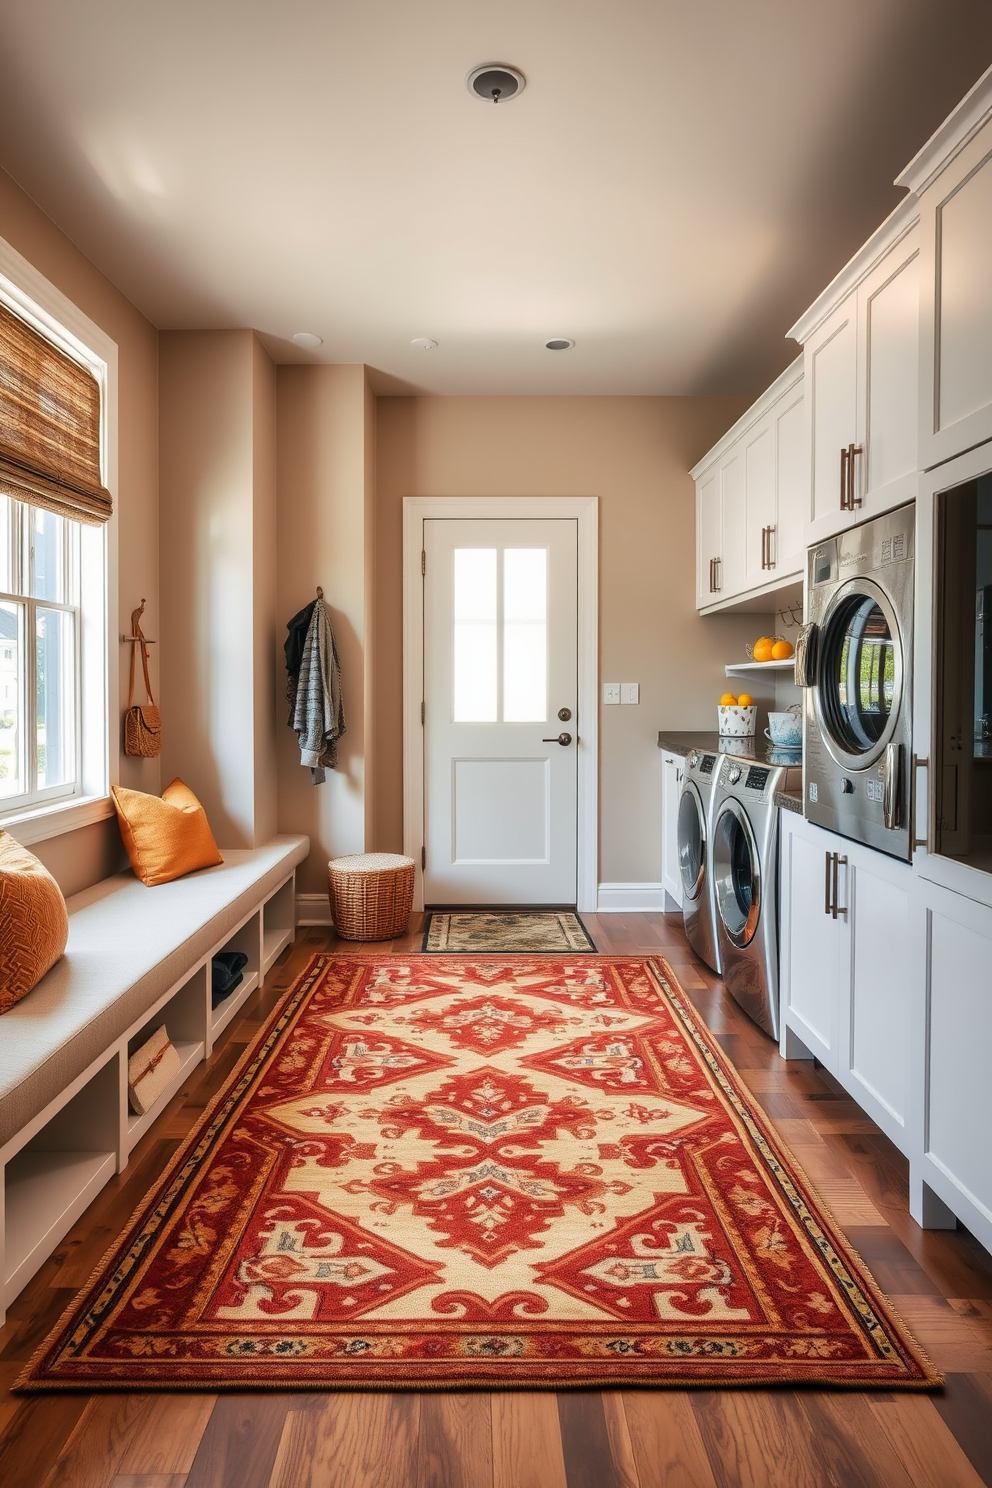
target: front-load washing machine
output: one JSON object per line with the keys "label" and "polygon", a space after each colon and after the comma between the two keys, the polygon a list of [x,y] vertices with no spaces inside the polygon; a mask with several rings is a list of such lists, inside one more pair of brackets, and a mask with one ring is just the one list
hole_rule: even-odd
{"label": "front-load washing machine", "polygon": [[710,859],[714,789],[720,755],[691,750],[686,759],[677,822],[678,854],[683,893],[683,916],[686,935],[692,949],[714,972],[721,973],[720,951],[717,936]]}
{"label": "front-load washing machine", "polygon": [[757,1025],[777,1041],[779,1033],[778,968],[778,812],[774,794],[779,790],[802,792],[802,767],[768,765],[728,755],[722,759],[714,792],[711,867],[718,944],[724,980],[728,991]]}

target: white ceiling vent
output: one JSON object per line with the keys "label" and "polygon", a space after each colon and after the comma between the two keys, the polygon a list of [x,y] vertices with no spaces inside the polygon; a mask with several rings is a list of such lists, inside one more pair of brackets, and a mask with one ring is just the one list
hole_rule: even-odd
{"label": "white ceiling vent", "polygon": [[496,103],[507,101],[519,95],[525,87],[525,76],[517,69],[501,64],[491,63],[475,68],[466,79],[469,91],[485,101]]}

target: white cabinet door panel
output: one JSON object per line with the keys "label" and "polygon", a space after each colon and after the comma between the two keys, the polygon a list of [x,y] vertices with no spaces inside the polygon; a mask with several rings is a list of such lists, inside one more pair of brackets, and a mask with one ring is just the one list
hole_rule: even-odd
{"label": "white cabinet door panel", "polygon": [[809,467],[803,387],[800,383],[793,398],[784,400],[775,411],[775,431],[777,447],[777,507],[772,551],[776,576],[804,573],[806,564],[806,516],[809,500]]}
{"label": "white cabinet door panel", "polygon": [[806,383],[809,412],[811,488],[808,542],[812,543],[842,528],[849,519],[841,510],[841,451],[857,441],[857,296],[851,295],[807,344]]}
{"label": "white cabinet door panel", "polygon": [[666,898],[665,909],[682,909],[682,887],[678,855],[678,833],[677,826],[679,801],[684,761],[682,757],[673,753],[665,752],[662,759],[662,885]]}
{"label": "white cabinet door panel", "polygon": [[[805,1044],[832,1072],[836,1072],[840,973],[840,942],[836,922],[825,911],[825,850],[819,838],[829,842],[829,835],[800,821],[783,836],[782,872],[788,874],[788,903],[790,916],[787,1018]],[[842,891],[846,890],[842,875]]]}
{"label": "white cabinet door panel", "polygon": [[865,453],[857,473],[863,503],[858,520],[913,498],[918,464],[919,303],[919,261],[915,231],[888,256],[861,289],[862,312],[864,400],[864,424],[859,440]]}
{"label": "white cabinet door panel", "polygon": [[953,1183],[992,1222],[992,1151],[988,1137],[992,1129],[992,1081],[988,1075],[992,1045],[992,914],[985,933],[935,909],[930,920],[929,1054],[926,1156],[938,1165]]}
{"label": "white cabinet door panel", "polygon": [[854,852],[849,916],[851,944],[848,1052],[848,1067],[843,1081],[904,1152],[907,1148],[906,1126],[909,1071],[909,1007],[910,985],[909,932],[909,866],[890,863],[875,853]]}
{"label": "white cabinet door panel", "polygon": [[721,467],[721,517],[722,527],[718,586],[721,599],[740,593],[744,586],[745,552],[745,465],[743,449],[738,445]]}
{"label": "white cabinet door panel", "polygon": [[920,424],[920,467],[927,470],[992,438],[992,274],[989,267],[992,238],[992,121],[986,123],[921,194],[921,323],[919,412]]}
{"label": "white cabinet door panel", "polygon": [[989,266],[992,241],[992,157],[987,158],[941,207],[938,218],[939,263],[938,304],[938,356],[939,360],[938,425],[943,430],[992,404],[992,273]]}
{"label": "white cabinet door panel", "polygon": [[775,432],[771,419],[766,417],[746,439],[744,449],[744,538],[745,556],[742,588],[751,589],[766,583],[774,574],[765,564],[770,554],[770,542],[774,537],[773,529],[776,521],[775,478]]}
{"label": "white cabinet door panel", "polygon": [[697,489],[696,521],[697,537],[697,607],[703,607],[714,602],[716,598],[714,564],[720,557],[722,537],[720,470],[718,466],[707,472],[700,480]]}

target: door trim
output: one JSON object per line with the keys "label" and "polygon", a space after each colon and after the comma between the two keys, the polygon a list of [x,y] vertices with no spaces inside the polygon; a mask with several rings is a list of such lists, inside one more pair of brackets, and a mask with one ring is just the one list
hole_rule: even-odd
{"label": "door trim", "polygon": [[414,908],[423,909],[424,897],[421,852],[425,840],[424,739],[421,715],[424,673],[424,587],[420,561],[424,545],[423,523],[427,519],[575,519],[578,539],[577,650],[579,745],[577,753],[577,910],[596,912],[598,883],[598,497],[408,497],[403,499],[403,736],[404,852],[416,862]]}

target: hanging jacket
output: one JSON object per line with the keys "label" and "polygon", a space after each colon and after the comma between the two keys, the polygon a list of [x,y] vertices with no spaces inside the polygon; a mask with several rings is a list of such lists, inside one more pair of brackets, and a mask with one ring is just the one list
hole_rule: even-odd
{"label": "hanging jacket", "polygon": [[299,675],[307,635],[317,600],[313,600],[292,618],[287,625],[288,636],[283,646],[288,676],[287,683],[288,723],[293,726]]}
{"label": "hanging jacket", "polygon": [[323,600],[316,600],[302,651],[291,724],[298,735],[302,765],[310,767],[312,783],[316,785],[325,781],[325,767],[335,768],[337,760],[337,742],[346,730],[341,691],[340,666],[327,608]]}

